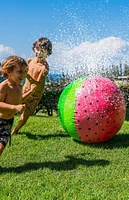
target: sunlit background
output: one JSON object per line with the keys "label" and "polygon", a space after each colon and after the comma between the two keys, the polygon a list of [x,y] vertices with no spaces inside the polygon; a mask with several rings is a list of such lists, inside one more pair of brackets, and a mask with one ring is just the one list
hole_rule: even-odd
{"label": "sunlit background", "polygon": [[37,0],[19,1],[13,0],[1,1],[0,22],[0,63],[9,55],[15,54],[24,57],[27,61],[28,57],[34,56],[32,49],[32,44],[40,37],[47,37],[53,42],[53,54],[47,59],[50,66],[50,73],[58,73],[62,72],[73,73],[76,71],[82,72],[87,70],[89,72],[99,71],[103,66],[107,68],[112,65],[129,64],[129,1],[127,0],[84,0],[59,0],[56,1],[52,0],[47,1]]}

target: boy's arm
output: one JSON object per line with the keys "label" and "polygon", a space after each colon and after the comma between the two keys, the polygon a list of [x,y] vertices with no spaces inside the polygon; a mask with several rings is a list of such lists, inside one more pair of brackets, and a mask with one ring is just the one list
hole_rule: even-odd
{"label": "boy's arm", "polygon": [[6,94],[6,88],[5,87],[1,87],[0,90],[0,112],[3,113],[6,111],[10,112],[13,111],[17,111],[22,112],[24,108],[24,107],[23,103],[22,105],[14,105],[6,103],[4,101]]}
{"label": "boy's arm", "polygon": [[6,87],[5,86],[1,86],[0,89],[0,108],[1,112],[3,110],[13,110],[14,109],[13,105],[9,104],[8,104],[4,102],[6,94]]}
{"label": "boy's arm", "polygon": [[47,63],[45,66],[44,64],[44,66],[40,72],[38,78],[37,77],[37,82],[40,82],[43,77],[45,79],[48,74],[49,70],[49,67]]}
{"label": "boy's arm", "polygon": [[38,85],[40,81],[41,81],[44,76],[45,79],[48,73],[48,70],[46,68],[41,70],[37,79],[38,80],[33,79],[28,73],[27,76],[28,77],[26,77],[31,84],[33,84]]}
{"label": "boy's arm", "polygon": [[17,111],[22,112],[24,109],[25,105],[24,104],[14,105],[3,102],[0,102],[0,107],[1,113],[4,113],[4,111],[9,111],[9,112],[13,111]]}
{"label": "boy's arm", "polygon": [[34,93],[37,86],[34,84],[32,84],[31,87],[32,88],[28,91],[22,94],[22,103],[24,103],[30,96],[30,95]]}
{"label": "boy's arm", "polygon": [[37,85],[38,83],[39,82],[34,79],[28,74],[27,73],[27,77],[26,77],[31,84],[33,84]]}

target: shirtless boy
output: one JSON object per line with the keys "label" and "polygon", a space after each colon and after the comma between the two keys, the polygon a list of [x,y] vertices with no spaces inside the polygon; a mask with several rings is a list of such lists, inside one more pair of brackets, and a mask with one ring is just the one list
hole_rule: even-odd
{"label": "shirtless boy", "polygon": [[11,56],[2,62],[1,69],[1,71],[6,79],[2,82],[0,84],[0,155],[1,155],[8,142],[11,137],[11,129],[13,124],[14,116],[16,112],[23,112],[25,106],[26,105],[22,104],[27,99],[29,95],[33,93],[36,87],[36,85],[31,85],[30,91],[22,96],[22,88],[21,84],[24,78],[26,77],[28,69],[28,66],[25,60],[20,57],[16,56]]}
{"label": "shirtless boy", "polygon": [[45,38],[40,38],[34,43],[32,48],[34,52],[36,57],[28,59],[28,72],[27,79],[23,87],[23,93],[25,94],[30,90],[31,86],[31,84],[35,84],[37,86],[34,93],[29,97],[25,103],[25,108],[23,112],[20,117],[20,119],[17,126],[16,126],[12,132],[12,135],[18,133],[18,132],[22,126],[26,123],[30,115],[31,116],[33,114],[36,108],[40,101],[43,94],[45,83],[45,78],[49,71],[49,67],[47,62],[46,60],[47,56],[51,55],[52,51],[52,44],[49,39]]}

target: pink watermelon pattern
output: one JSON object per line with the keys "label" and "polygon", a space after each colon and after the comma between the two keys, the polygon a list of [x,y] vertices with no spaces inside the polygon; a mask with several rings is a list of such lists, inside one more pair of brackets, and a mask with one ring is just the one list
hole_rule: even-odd
{"label": "pink watermelon pattern", "polygon": [[120,129],[124,121],[126,112],[126,107],[124,98],[121,92],[114,82],[107,78],[101,77],[93,77],[91,78],[85,79],[82,84],[81,87],[77,88],[76,93],[76,100],[75,107],[74,120],[76,129],[78,136],[82,142],[89,143],[99,143],[104,142],[112,138]]}

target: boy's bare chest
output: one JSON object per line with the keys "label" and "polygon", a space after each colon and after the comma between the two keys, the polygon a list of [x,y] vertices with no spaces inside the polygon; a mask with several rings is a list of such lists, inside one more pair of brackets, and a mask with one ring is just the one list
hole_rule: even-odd
{"label": "boy's bare chest", "polygon": [[36,80],[37,80],[39,75],[45,76],[44,75],[45,70],[46,72],[46,65],[41,63],[32,63],[34,62],[30,63],[29,67],[29,71],[28,72],[30,75],[31,76]]}
{"label": "boy's bare chest", "polygon": [[39,75],[43,70],[43,68],[39,67],[41,68],[35,69],[33,69],[33,68],[29,70],[29,73],[36,81]]}
{"label": "boy's bare chest", "polygon": [[12,104],[18,104],[20,100],[21,96],[21,89],[17,87],[13,88],[9,87],[7,93],[6,97],[6,101],[11,103]]}

